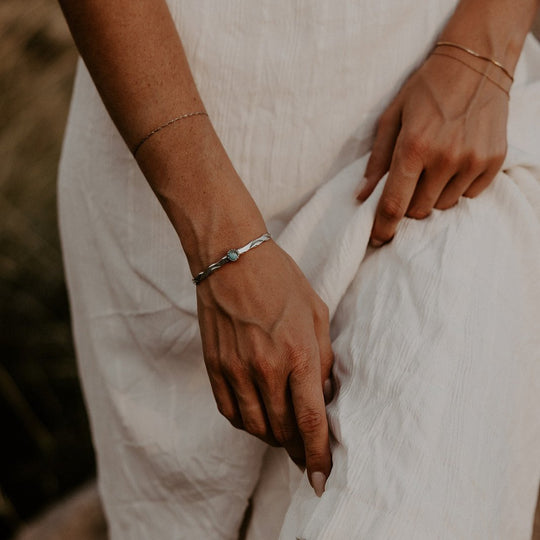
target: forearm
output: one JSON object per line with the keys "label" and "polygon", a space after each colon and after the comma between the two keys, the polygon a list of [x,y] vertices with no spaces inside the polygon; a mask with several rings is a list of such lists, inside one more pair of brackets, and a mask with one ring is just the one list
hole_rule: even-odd
{"label": "forearm", "polygon": [[[164,0],[114,0],[59,0],[77,45],[108,111],[130,149],[153,128],[180,114],[205,110],[191,73],[181,41]],[[176,123],[154,135],[142,146],[137,155],[140,167],[163,206],[177,231],[193,271],[197,272],[222,253],[224,248],[245,243],[264,231],[264,223],[256,206],[231,164],[208,118],[204,116],[195,116]]]}
{"label": "forearm", "polygon": [[438,39],[446,41],[452,41],[468,47],[484,55],[494,58],[503,64],[512,73],[520,55],[526,35],[530,29],[537,10],[540,4],[539,0],[461,0],[451,18]]}

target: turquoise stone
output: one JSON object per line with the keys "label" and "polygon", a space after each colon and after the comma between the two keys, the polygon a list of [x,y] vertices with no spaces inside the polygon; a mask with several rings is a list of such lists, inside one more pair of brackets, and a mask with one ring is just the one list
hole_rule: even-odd
{"label": "turquoise stone", "polygon": [[237,260],[238,260],[239,256],[238,250],[232,249],[227,252],[227,257],[229,261],[233,262]]}

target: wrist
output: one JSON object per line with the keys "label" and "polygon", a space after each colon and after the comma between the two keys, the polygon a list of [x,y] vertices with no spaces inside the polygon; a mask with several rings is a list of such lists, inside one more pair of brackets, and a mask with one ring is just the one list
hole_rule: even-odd
{"label": "wrist", "polygon": [[483,58],[477,57],[475,53],[459,46],[454,46],[449,42],[439,42],[431,53],[429,58],[433,61],[437,60],[437,65],[442,65],[442,69],[446,71],[450,69],[448,62],[453,63],[454,69],[458,67],[458,74],[466,75],[470,78],[476,79],[480,78],[488,80],[490,84],[494,85],[497,87],[509,97],[513,79],[509,73],[503,68]]}
{"label": "wrist", "polygon": [[174,211],[168,213],[180,239],[190,267],[192,274],[196,275],[225,255],[229,249],[236,249],[246,244],[267,231],[265,223],[253,200],[248,196],[243,203],[235,198],[226,202],[222,200],[212,200],[213,207],[207,206],[193,218],[184,216],[180,219],[175,219]]}
{"label": "wrist", "polygon": [[253,199],[240,179],[236,174],[222,172],[219,177],[209,178],[197,178],[201,190],[188,200],[183,196],[178,197],[173,190],[168,195],[158,194],[159,199],[179,237],[193,276],[224,255],[227,250],[241,246],[252,240],[266,231],[266,226],[263,218]]}
{"label": "wrist", "polygon": [[193,274],[197,273],[222,256],[228,249],[243,245],[267,230],[264,221],[252,197],[236,172],[208,118],[202,116],[185,123],[180,122],[156,134],[142,146],[137,156],[140,167],[167,214],[179,237]]}
{"label": "wrist", "polygon": [[462,0],[458,5],[454,14],[440,35],[437,41],[448,41],[460,44],[501,63],[512,74],[521,52],[526,35],[531,26],[535,11],[535,1],[527,0],[516,5],[514,1],[504,0]]}

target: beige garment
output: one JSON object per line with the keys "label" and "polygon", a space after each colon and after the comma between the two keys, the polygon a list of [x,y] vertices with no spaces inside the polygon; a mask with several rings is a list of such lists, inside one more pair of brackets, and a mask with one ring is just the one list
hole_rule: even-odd
{"label": "beige garment", "polygon": [[383,0],[377,2],[262,0],[257,1],[170,0],[170,6],[206,108],[234,164],[263,212],[270,231],[297,261],[331,309],[337,395],[327,410],[333,434],[334,467],[324,496],[319,500],[280,450],[268,453],[265,444],[231,427],[217,412],[204,368],[195,309],[195,291],[175,233],[108,116],[83,64],[79,64],[59,176],[60,223],[79,365],[97,450],[100,486],[113,540],[234,539],[250,494],[257,488],[249,540],[290,539],[529,539],[540,470],[540,281],[540,46],[529,37],[512,92],[509,133],[510,151],[503,171],[485,193],[422,221],[404,219],[393,242],[377,251],[365,248],[381,186],[360,208],[353,203],[352,192],[361,178],[372,138],[375,120],[409,73],[425,55],[455,4],[453,0],[414,2]]}

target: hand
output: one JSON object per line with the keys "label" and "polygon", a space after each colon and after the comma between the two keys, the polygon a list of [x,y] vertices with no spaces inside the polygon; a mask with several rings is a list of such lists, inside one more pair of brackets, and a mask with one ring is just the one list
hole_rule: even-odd
{"label": "hand", "polygon": [[197,285],[198,312],[205,363],[219,411],[237,428],[243,429],[270,444],[284,447],[298,466],[307,466],[309,479],[319,497],[331,469],[331,457],[323,387],[330,375],[333,359],[329,334],[328,308],[313,290],[302,272],[290,257],[272,241],[268,241],[241,257],[239,261],[225,266]]}
{"label": "hand", "polygon": [[448,209],[457,203],[460,196],[475,197],[489,185],[502,165],[506,151],[506,126],[508,111],[508,101],[504,91],[492,82],[454,59],[433,54],[409,79],[380,118],[373,148],[365,173],[365,183],[357,197],[361,202],[368,197],[384,174],[390,171],[378,205],[370,239],[371,246],[377,247],[391,240],[399,222],[404,216],[419,219],[429,216],[433,208]]}

